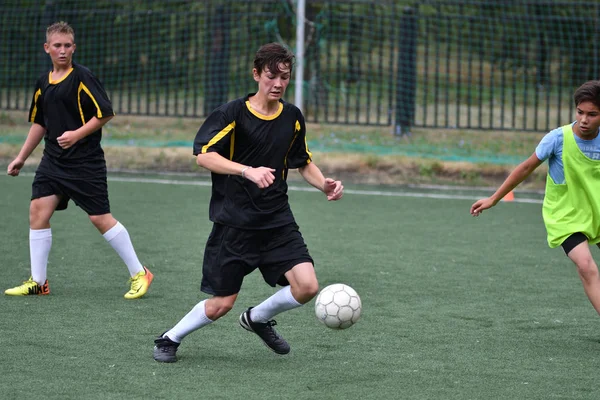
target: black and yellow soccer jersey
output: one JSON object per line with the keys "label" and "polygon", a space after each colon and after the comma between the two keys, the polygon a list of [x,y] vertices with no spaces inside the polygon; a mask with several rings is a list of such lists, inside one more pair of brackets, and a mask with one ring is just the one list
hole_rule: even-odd
{"label": "black and yellow soccer jersey", "polygon": [[102,133],[101,129],[80,140],[68,149],[62,149],[57,142],[57,138],[67,131],[72,131],[78,129],[94,117],[101,118],[114,115],[111,103],[101,83],[86,67],[74,63],[72,69],[61,80],[51,81],[51,72],[42,74],[37,82],[30,109],[29,118],[30,122],[38,124],[46,128],[45,138],[44,158],[38,170],[55,175],[68,175],[79,174],[89,168],[91,173],[99,169],[105,171],[104,154],[100,144]]}
{"label": "black and yellow soccer jersey", "polygon": [[251,108],[248,99],[249,95],[221,106],[211,113],[199,130],[194,141],[193,151],[195,155],[211,152],[215,152],[228,159],[251,167],[269,167],[275,169],[275,182],[265,189],[259,189],[256,184],[237,175],[212,174],[212,194],[209,212],[211,221],[243,229],[267,229],[285,225],[295,221],[289,205],[287,193],[287,178],[288,170],[302,167],[311,162],[311,154],[307,146],[305,122],[301,111],[294,105],[280,100],[279,111],[273,115],[268,116],[262,115]]}

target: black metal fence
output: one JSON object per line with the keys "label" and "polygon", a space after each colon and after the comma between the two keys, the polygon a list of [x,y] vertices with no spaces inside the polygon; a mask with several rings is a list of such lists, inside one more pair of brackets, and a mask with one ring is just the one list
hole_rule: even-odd
{"label": "black metal fence", "polygon": [[[303,90],[307,120],[311,122],[387,126],[399,135],[412,127],[527,130],[546,131],[571,119],[573,114],[572,91],[586,80],[598,78],[600,4],[596,1],[448,1],[332,0],[308,2],[305,25],[306,56],[304,82],[300,89],[291,84],[286,97],[292,101],[295,90]],[[118,114],[191,117],[204,117],[219,104],[256,90],[250,73],[255,50],[263,43],[279,40],[294,50],[296,24],[294,2],[282,0],[130,1],[102,1],[56,0],[41,2],[8,0],[0,4],[0,109],[28,109],[34,80],[51,66],[43,48],[45,27],[56,20],[66,20],[76,29],[77,61],[87,66],[104,82]]]}

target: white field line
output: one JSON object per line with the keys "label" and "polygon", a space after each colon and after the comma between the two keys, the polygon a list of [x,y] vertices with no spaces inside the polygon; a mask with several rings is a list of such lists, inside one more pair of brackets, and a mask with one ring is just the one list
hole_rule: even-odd
{"label": "white field line", "polygon": [[[424,184],[409,184],[405,187],[420,189],[451,190],[484,191],[494,192],[496,189],[495,187],[485,186],[458,186],[446,185]],[[526,193],[542,195],[545,193],[543,190],[526,190],[519,193]]]}
{"label": "white field line", "polygon": [[[444,199],[471,200],[476,200],[482,197],[473,195],[458,195],[439,193],[429,193],[402,191],[359,190],[353,189],[345,189],[344,194],[376,196],[407,197],[423,198]],[[145,183],[149,183],[175,185],[181,185],[200,186],[211,187],[211,181],[192,181],[164,179],[156,179],[136,177],[109,177],[108,180],[122,182]],[[316,192],[318,190],[309,186],[299,186],[291,185],[287,188],[291,191]],[[542,200],[529,198],[515,198],[512,202],[524,203],[542,204]],[[440,190],[448,190],[441,187]]]}
{"label": "white field line", "polygon": [[[460,195],[441,193],[428,193],[408,191],[394,191],[345,189],[344,194],[375,196],[404,197],[442,199],[467,200],[476,200],[483,197],[480,195]],[[136,177],[117,177],[108,175],[108,181],[140,183],[146,183],[170,185],[181,185],[211,187],[211,182],[207,180],[187,180],[163,179]],[[291,185],[288,187],[290,191],[315,192],[318,190],[309,186],[299,186]],[[516,197],[512,202],[521,203],[542,204],[542,200],[533,198],[520,198]],[[457,188],[450,186],[439,185],[434,187],[441,191],[449,191],[456,190]],[[20,176],[34,176],[34,173],[21,173]],[[433,185],[429,186],[426,185],[421,188],[433,188]],[[459,189],[467,189],[467,187],[460,187]],[[419,188],[413,185],[412,188]]]}

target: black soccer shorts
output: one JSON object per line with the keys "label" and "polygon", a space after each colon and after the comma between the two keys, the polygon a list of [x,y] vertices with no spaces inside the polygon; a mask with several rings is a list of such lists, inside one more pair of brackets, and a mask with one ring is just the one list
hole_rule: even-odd
{"label": "black soccer shorts", "polygon": [[561,245],[564,251],[567,256],[575,247],[582,243],[589,240],[588,239],[583,233],[582,233],[578,232],[571,235],[567,238],[565,239]]}
{"label": "black soccer shorts", "polygon": [[203,271],[201,291],[215,296],[226,296],[239,293],[244,277],[256,269],[259,269],[266,283],[273,287],[277,285],[285,286],[290,285],[284,274],[298,264],[306,262],[314,263],[297,225],[293,223],[280,227],[263,230],[244,230],[218,224],[214,224],[208,239],[204,254]]}
{"label": "black soccer shorts", "polygon": [[110,213],[110,205],[108,195],[108,188],[106,175],[83,179],[75,179],[60,177],[50,176],[43,173],[37,172],[32,184],[32,193],[31,200],[58,194],[61,198],[56,210],[66,210],[69,200],[73,200],[75,204],[85,211],[89,215],[101,215]]}

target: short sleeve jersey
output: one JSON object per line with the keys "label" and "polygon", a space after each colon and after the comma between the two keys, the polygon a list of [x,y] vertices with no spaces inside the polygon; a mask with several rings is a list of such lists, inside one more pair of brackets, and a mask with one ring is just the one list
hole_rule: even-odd
{"label": "short sleeve jersey", "polygon": [[57,138],[67,131],[72,131],[78,129],[94,117],[101,118],[114,115],[111,103],[101,83],[86,67],[74,63],[70,72],[60,80],[52,81],[51,72],[42,74],[37,82],[31,104],[29,116],[30,122],[39,124],[46,129],[45,138],[44,158],[38,169],[46,173],[57,175],[70,175],[88,172],[93,173],[97,170],[105,170],[104,154],[100,144],[102,133],[101,129],[80,140],[68,149],[62,149],[57,142]]}
{"label": "short sleeve jersey", "polygon": [[[559,184],[565,184],[564,166],[562,158],[563,146],[563,135],[562,126],[551,131],[542,138],[535,151],[539,160],[543,161],[548,160],[548,172],[554,183]],[[600,135],[593,139],[589,140],[582,139],[576,135],[574,135],[575,140],[579,148],[583,153],[587,157],[594,160],[600,160]],[[574,122],[572,126],[576,123]]]}
{"label": "short sleeve jersey", "polygon": [[311,162],[311,154],[307,146],[305,121],[301,112],[297,107],[284,101],[280,101],[278,113],[268,116],[262,115],[250,107],[249,99],[250,95],[230,102],[214,110],[200,128],[194,140],[193,151],[194,155],[215,152],[228,159],[252,167],[269,167],[274,169],[275,182],[265,189],[259,189],[255,183],[236,175],[212,174],[212,195],[209,210],[210,219],[214,222],[242,229],[267,229],[285,225],[295,221],[289,205],[287,193],[287,181],[288,170],[302,167]]}

